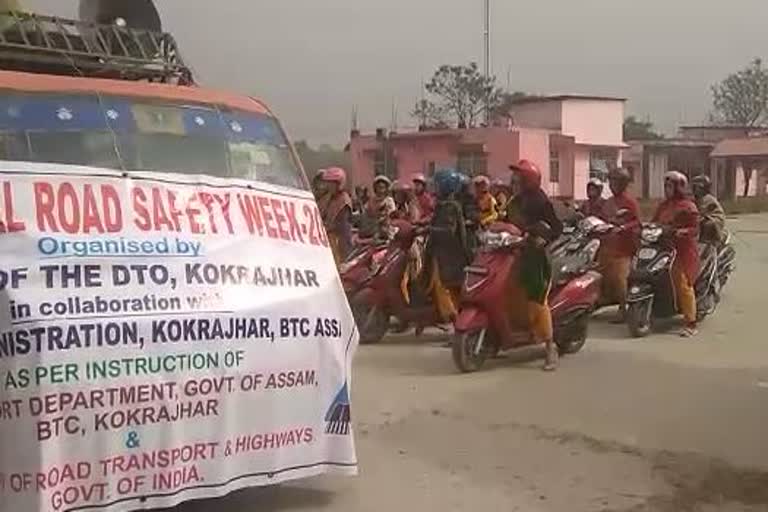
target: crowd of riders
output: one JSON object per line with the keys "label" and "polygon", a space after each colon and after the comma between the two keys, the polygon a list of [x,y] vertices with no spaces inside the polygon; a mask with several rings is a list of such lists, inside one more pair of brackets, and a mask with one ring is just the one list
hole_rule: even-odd
{"label": "crowd of riders", "polygon": [[[532,161],[522,160],[510,167],[511,179],[507,182],[480,175],[472,178],[451,168],[437,171],[430,181],[422,173],[394,182],[382,174],[374,178],[371,191],[359,185],[350,195],[345,170],[336,167],[317,171],[313,181],[313,188],[337,264],[343,262],[355,244],[355,237],[371,236],[386,239],[393,234],[397,222],[404,221],[424,228],[430,235],[413,251],[414,267],[428,275],[427,282],[434,301],[449,320],[455,317],[465,269],[477,247],[479,233],[498,221],[514,224],[526,234],[526,241],[521,260],[520,285],[527,298],[531,336],[546,348],[545,371],[557,368],[558,352],[553,340],[552,318],[547,300],[553,274],[547,246],[563,232],[563,225],[541,183],[541,172]],[[687,177],[680,172],[668,172],[664,178],[664,197],[653,218],[673,244],[678,254],[672,270],[676,299],[684,320],[681,336],[690,337],[697,333],[695,282],[699,267],[698,241],[721,244],[725,231],[725,215],[722,207],[711,192],[711,184],[707,176],[696,176],[689,185]],[[605,193],[603,181],[592,178],[587,184],[587,198],[578,208],[580,215],[598,217],[616,227],[600,247],[598,260],[608,302],[620,305],[617,321],[623,322],[631,263],[639,248],[641,223],[638,203],[628,190],[631,180],[629,172],[620,168],[608,173],[607,180],[610,194]]]}

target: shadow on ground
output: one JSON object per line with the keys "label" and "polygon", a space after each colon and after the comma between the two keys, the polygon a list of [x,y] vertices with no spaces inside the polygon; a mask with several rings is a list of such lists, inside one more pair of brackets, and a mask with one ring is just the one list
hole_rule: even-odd
{"label": "shadow on ground", "polygon": [[312,510],[330,505],[333,500],[334,492],[306,487],[298,485],[281,485],[269,487],[248,489],[234,492],[226,497],[218,499],[202,500],[187,503],[172,509],[166,509],[156,512],[196,512],[229,511],[248,512],[252,511],[267,512],[288,512],[300,510]]}

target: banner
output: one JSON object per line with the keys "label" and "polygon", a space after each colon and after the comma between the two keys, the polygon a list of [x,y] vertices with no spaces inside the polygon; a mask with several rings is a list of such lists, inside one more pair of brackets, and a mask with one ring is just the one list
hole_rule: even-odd
{"label": "banner", "polygon": [[122,511],[172,506],[185,500],[221,496],[240,488],[272,484],[332,471],[355,474],[357,466],[350,421],[350,365],[358,338],[315,202],[308,192],[251,182],[195,176],[137,173],[44,164],[0,163],[0,511]]}

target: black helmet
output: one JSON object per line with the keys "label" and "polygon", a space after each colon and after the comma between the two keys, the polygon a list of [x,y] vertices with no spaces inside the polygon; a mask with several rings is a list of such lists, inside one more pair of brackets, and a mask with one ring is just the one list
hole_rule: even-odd
{"label": "black helmet", "polygon": [[712,184],[711,180],[708,176],[704,175],[698,175],[692,179],[691,184],[695,192],[707,194],[711,192]]}
{"label": "black helmet", "polygon": [[628,185],[632,180],[631,173],[630,175],[629,171],[623,168],[619,168],[611,171],[608,176],[608,180],[618,182],[624,185]]}

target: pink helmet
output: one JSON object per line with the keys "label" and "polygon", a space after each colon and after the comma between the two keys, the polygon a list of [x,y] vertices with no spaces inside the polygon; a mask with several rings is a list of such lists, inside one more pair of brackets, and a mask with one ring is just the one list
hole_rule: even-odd
{"label": "pink helmet", "polygon": [[427,184],[427,180],[424,174],[420,173],[418,173],[413,176],[412,181],[414,183],[421,183],[425,186]]}
{"label": "pink helmet", "polygon": [[337,167],[332,167],[327,169],[323,173],[323,178],[325,181],[337,183],[341,189],[346,185],[346,173],[343,168]]}
{"label": "pink helmet", "polygon": [[406,181],[396,180],[393,184],[392,188],[394,193],[395,192],[408,192],[412,191],[412,185]]}

